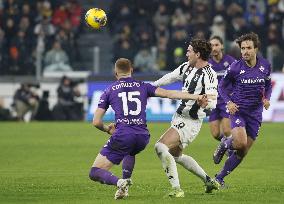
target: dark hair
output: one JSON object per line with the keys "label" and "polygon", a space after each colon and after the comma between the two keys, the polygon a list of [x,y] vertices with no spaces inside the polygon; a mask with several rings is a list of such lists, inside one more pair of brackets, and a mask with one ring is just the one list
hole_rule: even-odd
{"label": "dark hair", "polygon": [[241,43],[244,41],[252,41],[254,45],[254,48],[258,48],[260,47],[260,43],[259,38],[257,34],[253,32],[249,33],[243,35],[236,39],[236,43],[240,46],[238,47],[241,47]]}
{"label": "dark hair", "polygon": [[120,71],[124,73],[126,73],[130,72],[130,71],[132,67],[131,61],[125,58],[119,58],[115,63],[116,68]]}
{"label": "dark hair", "polygon": [[211,36],[210,41],[216,39],[214,40],[218,40],[223,46],[223,41],[221,37],[216,35],[212,37]]}
{"label": "dark hair", "polygon": [[209,58],[210,54],[212,50],[211,46],[209,42],[203,39],[193,39],[189,44],[192,46],[193,50],[195,53],[199,52],[200,54],[200,58],[203,60],[207,61]]}

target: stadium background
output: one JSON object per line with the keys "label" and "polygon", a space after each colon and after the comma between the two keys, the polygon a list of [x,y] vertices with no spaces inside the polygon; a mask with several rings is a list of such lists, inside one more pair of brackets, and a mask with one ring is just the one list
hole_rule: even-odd
{"label": "stadium background", "polygon": [[[284,0],[151,0],[43,0],[0,0],[0,120],[18,120],[13,98],[21,84],[29,84],[33,93],[52,111],[58,100],[57,90],[64,74],[72,79],[74,87],[78,88],[80,95],[74,97],[76,102],[83,105],[82,118],[65,118],[65,120],[81,120],[77,122],[43,122],[39,121],[53,118],[38,118],[33,122],[0,122],[0,203],[118,203],[112,199],[116,188],[95,183],[88,179],[88,171],[95,157],[108,138],[106,134],[92,127],[90,120],[99,96],[105,87],[115,79],[112,75],[113,62],[119,57],[126,57],[133,60],[136,68],[135,78],[148,81],[156,80],[185,59],[185,43],[191,36],[208,37],[214,34],[220,35],[225,41],[225,52],[239,58],[239,51],[232,39],[246,32],[253,31],[259,34],[262,42],[260,53],[269,59],[272,64],[273,72],[272,76],[273,88],[270,111],[264,111],[264,118],[267,122],[263,124],[259,137],[249,154],[238,168],[225,179],[230,188],[210,195],[205,195],[200,180],[179,167],[180,181],[186,197],[177,201],[181,203],[283,203],[284,197],[283,155],[284,107],[283,41],[284,37]],[[163,123],[149,122],[151,137],[149,145],[137,158],[133,178],[134,184],[130,190],[130,197],[123,203],[171,203],[176,202],[165,197],[170,187],[154,150],[154,145],[160,136],[168,127],[168,122],[178,102],[165,99],[153,98],[149,100],[148,121],[164,121]],[[193,156],[210,175],[214,176],[220,169],[222,165],[213,165],[212,154],[218,143],[210,137],[209,123],[204,123],[199,136],[189,148],[185,149],[185,153]],[[89,29],[84,23],[84,14],[86,10],[93,7],[103,8],[109,17],[107,27],[97,31]],[[55,60],[56,52],[60,57],[62,69],[72,69],[66,72],[58,71],[46,71],[48,65],[59,62]],[[114,174],[121,176],[121,166],[113,168]],[[176,83],[165,88],[178,89],[182,84]],[[55,41],[60,43],[55,46],[59,53],[51,50]],[[110,110],[106,116],[109,121],[113,116]],[[29,121],[32,114],[27,114],[23,120]]]}
{"label": "stadium background", "polygon": [[[284,54],[283,48],[284,40],[284,1],[272,0],[268,1],[222,0],[165,0],[161,1],[125,0],[117,1],[81,0],[63,0],[59,1],[51,0],[36,1],[30,0],[0,0],[0,94],[1,108],[8,109],[12,115],[16,115],[13,105],[13,96],[21,83],[39,84],[40,88],[34,89],[40,100],[43,96],[44,91],[49,93],[48,103],[51,111],[58,100],[57,91],[61,77],[65,75],[76,81],[81,93],[80,99],[84,104],[85,119],[90,120],[92,116],[92,112],[98,100],[98,96],[105,87],[114,80],[112,76],[113,62],[120,57],[130,58],[134,63],[136,78],[148,81],[156,80],[164,74],[172,70],[185,60],[186,46],[185,42],[192,37],[208,38],[213,35],[220,35],[224,41],[225,52],[239,59],[239,50],[234,41],[237,36],[250,31],[257,32],[261,40],[260,54],[267,58],[271,62],[273,73],[272,77],[273,85],[272,105],[270,110],[265,112],[264,117],[265,121],[284,121],[284,106],[283,102],[284,94],[283,76]],[[148,109],[148,121],[168,121],[177,104],[166,99],[151,99],[151,104],[156,108]],[[97,31],[88,28],[84,22],[84,12],[91,7],[103,8],[106,12],[108,17],[107,27]],[[50,71],[51,64],[59,64],[60,70]],[[109,110],[106,119],[112,119],[112,114]],[[176,84],[167,88],[174,89],[181,86]],[[30,120],[28,115],[25,120]]]}

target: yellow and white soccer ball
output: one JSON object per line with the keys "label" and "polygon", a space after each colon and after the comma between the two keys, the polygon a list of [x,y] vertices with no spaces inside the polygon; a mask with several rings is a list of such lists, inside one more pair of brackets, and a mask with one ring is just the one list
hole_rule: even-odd
{"label": "yellow and white soccer ball", "polygon": [[105,11],[101,9],[97,8],[92,8],[87,11],[85,15],[85,20],[88,26],[95,29],[99,29],[104,26],[106,25],[107,21],[107,17]]}

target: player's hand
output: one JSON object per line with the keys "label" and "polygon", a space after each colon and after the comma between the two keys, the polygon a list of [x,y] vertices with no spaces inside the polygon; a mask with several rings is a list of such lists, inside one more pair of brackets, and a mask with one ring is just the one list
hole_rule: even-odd
{"label": "player's hand", "polygon": [[197,103],[200,107],[205,108],[208,104],[208,99],[206,94],[198,96]]}
{"label": "player's hand", "polygon": [[227,108],[228,108],[230,114],[233,115],[238,111],[239,111],[239,108],[238,110],[239,106],[231,101],[230,100],[227,104]]}
{"label": "player's hand", "polygon": [[216,100],[217,99],[217,95],[215,94],[203,94],[206,95],[208,99]]}
{"label": "player's hand", "polygon": [[264,98],[262,101],[263,103],[264,108],[267,110],[269,109],[270,105],[270,101],[269,100]]}
{"label": "player's hand", "polygon": [[115,129],[115,125],[116,124],[112,123],[108,125],[109,130],[106,132],[111,135],[114,133]]}

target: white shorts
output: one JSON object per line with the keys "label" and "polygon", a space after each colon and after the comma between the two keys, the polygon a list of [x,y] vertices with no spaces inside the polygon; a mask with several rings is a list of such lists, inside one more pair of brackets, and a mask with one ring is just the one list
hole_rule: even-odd
{"label": "white shorts", "polygon": [[171,127],[173,128],[179,133],[181,145],[181,146],[179,147],[184,148],[187,146],[195,139],[199,132],[201,128],[203,120],[198,119],[196,120],[186,117],[184,117],[176,113],[172,116]]}

